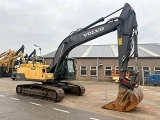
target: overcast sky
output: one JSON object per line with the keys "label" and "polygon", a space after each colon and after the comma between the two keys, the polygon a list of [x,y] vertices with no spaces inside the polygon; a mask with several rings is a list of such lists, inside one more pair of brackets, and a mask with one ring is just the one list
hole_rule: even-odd
{"label": "overcast sky", "polygon": [[[77,30],[78,28],[82,28],[97,20],[102,17],[104,17],[116,10],[124,6],[127,1],[135,10],[137,16],[139,36],[138,37],[138,43],[160,43],[160,0],[0,0],[0,53],[1,53],[9,49],[14,50],[18,50],[22,44],[25,46],[25,53],[30,54],[35,48],[37,51],[37,55],[39,55],[39,48],[34,47],[34,43],[42,48],[42,55],[49,53],[57,49],[62,40],[66,37],[73,31]],[[117,36],[116,32],[113,32],[104,36],[91,41],[84,44],[91,45],[117,44]],[[120,13],[118,13],[111,17],[119,16]]]}

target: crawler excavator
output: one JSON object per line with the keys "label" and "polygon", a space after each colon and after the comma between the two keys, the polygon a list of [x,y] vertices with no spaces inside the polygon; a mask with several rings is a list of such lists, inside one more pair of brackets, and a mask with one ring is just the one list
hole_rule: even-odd
{"label": "crawler excavator", "polygon": [[20,60],[21,62],[24,61],[24,55],[23,57],[24,49],[24,45],[23,45],[16,51],[12,50],[8,49],[10,50],[3,52],[5,53],[0,54],[0,77],[10,77],[13,71],[18,57],[20,57]]}
{"label": "crawler excavator", "polygon": [[12,74],[12,80],[21,80],[40,81],[42,82],[46,80],[53,79],[54,77],[53,78],[53,73],[49,73],[47,72],[49,65],[46,65],[46,63],[44,59],[40,57],[39,58],[36,54],[36,50],[34,49],[28,57],[28,54],[25,58],[25,62],[24,63],[19,65],[19,67],[15,70],[17,71]]}
{"label": "crawler excavator", "polygon": [[[138,26],[136,18],[136,13],[127,2],[123,7],[108,15],[99,19],[91,24],[81,29],[79,29],[73,32],[62,41],[57,50],[53,60],[49,67],[49,73],[53,74],[53,79],[40,79],[38,80],[33,78],[26,78],[24,73],[17,73],[17,75],[24,74],[25,80],[39,81],[43,84],[24,84],[16,86],[16,93],[31,96],[37,96],[44,99],[49,99],[55,101],[60,101],[64,98],[65,92],[68,92],[80,95],[84,94],[85,90],[84,86],[71,83],[65,81],[67,80],[75,78],[75,74],[74,59],[70,59],[67,57],[70,51],[77,46],[99,37],[117,30],[118,42],[118,50],[119,56],[118,54],[119,72],[119,81],[118,95],[116,100],[103,106],[102,108],[120,111],[128,111],[132,110],[141,102],[143,98],[143,92],[139,89],[137,83],[140,81],[136,79],[138,74],[137,65],[138,60],[137,41],[138,32],[137,28]],[[128,62],[133,54],[134,55],[135,61],[135,69],[131,79],[127,79],[126,76]],[[115,17],[110,19],[104,23],[100,25],[95,24],[102,22],[108,17],[121,10],[121,13],[119,17]],[[33,65],[30,69],[31,71],[35,72],[35,77],[37,73],[34,70],[37,68]],[[41,72],[41,77],[45,76],[43,74],[46,72],[43,68]],[[134,49],[133,53],[130,52]]]}

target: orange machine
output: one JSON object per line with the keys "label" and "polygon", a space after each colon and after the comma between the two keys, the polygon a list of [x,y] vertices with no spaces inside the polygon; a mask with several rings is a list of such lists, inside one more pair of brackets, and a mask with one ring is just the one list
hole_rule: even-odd
{"label": "orange machine", "polygon": [[[115,82],[119,82],[119,67],[115,67],[112,71],[112,78]],[[130,74],[129,70],[127,73],[126,71],[126,78],[129,78],[131,74]]]}

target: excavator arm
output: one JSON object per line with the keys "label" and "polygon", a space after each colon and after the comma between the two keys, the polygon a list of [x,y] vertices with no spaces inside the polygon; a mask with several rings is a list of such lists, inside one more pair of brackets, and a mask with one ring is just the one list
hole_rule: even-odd
{"label": "excavator arm", "polygon": [[[36,55],[36,50],[35,49],[32,51],[32,53],[30,53],[30,55],[28,56],[28,61],[32,61],[33,58],[35,58]],[[32,57],[33,57],[33,58]]]}
{"label": "excavator arm", "polygon": [[[64,80],[63,78],[63,74],[60,73],[64,72],[64,70],[62,66],[66,66],[68,64],[64,64],[68,55],[71,50],[77,46],[87,42],[104,35],[114,31],[117,31],[118,41],[118,51],[119,55],[118,56],[119,70],[120,74],[119,77],[120,81],[119,86],[119,92],[116,100],[110,103],[103,106],[102,108],[110,109],[114,110],[123,111],[129,111],[135,108],[140,102],[143,98],[143,94],[140,90],[136,88],[136,80],[138,73],[137,66],[136,66],[131,79],[130,80],[126,78],[126,74],[128,65],[128,62],[131,56],[132,47],[133,49],[134,47],[133,53],[135,58],[136,64],[134,65],[137,65],[138,54],[137,45],[137,37],[138,33],[137,28],[138,26],[136,18],[136,14],[135,12],[127,2],[123,7],[119,9],[105,17],[103,17],[91,24],[87,26],[86,27],[73,32],[67,37],[62,41],[57,50],[53,61],[50,65],[50,72],[55,74],[54,75],[54,81],[59,81]],[[109,19],[105,24],[94,26],[98,23],[103,21],[108,17],[117,12],[120,11],[121,9],[122,11],[119,17],[116,17]]]}

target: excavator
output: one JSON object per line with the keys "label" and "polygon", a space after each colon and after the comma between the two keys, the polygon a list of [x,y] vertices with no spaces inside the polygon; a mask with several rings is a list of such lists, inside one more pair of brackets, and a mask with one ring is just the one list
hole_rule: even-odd
{"label": "excavator", "polygon": [[12,80],[25,80],[36,81],[40,81],[42,82],[50,79],[50,80],[54,79],[53,73],[51,73],[47,72],[49,65],[47,65],[45,60],[42,58],[37,56],[36,54],[36,50],[35,49],[29,54],[31,55],[26,55],[25,60],[25,62],[19,65],[19,66],[16,70],[12,75]]}
{"label": "excavator", "polygon": [[8,49],[10,50],[4,52],[1,54],[0,55],[0,77],[7,77],[11,76],[11,72],[12,73],[17,62],[17,58],[20,57],[21,62],[24,61],[24,55],[23,57],[24,49],[24,45],[23,45],[19,48],[20,49],[16,51],[12,50]]}
{"label": "excavator", "polygon": [[[116,100],[105,105],[101,108],[120,111],[124,112],[133,110],[143,99],[143,93],[138,87],[139,80],[137,80],[137,76],[139,72],[137,68],[138,56],[137,40],[138,34],[138,29],[137,31],[138,26],[136,18],[136,14],[132,7],[128,3],[124,3],[126,4],[121,8],[106,16],[107,17],[102,17],[94,22],[85,27],[72,32],[62,41],[57,50],[53,60],[48,69],[47,72],[53,74],[53,78],[52,76],[51,79],[34,79],[37,74],[35,71],[38,68],[34,64],[30,69],[30,71],[34,71],[35,77],[27,78],[25,75],[28,71],[26,72],[17,72],[16,75],[23,75],[25,78],[25,80],[38,81],[42,83],[38,83],[28,84],[17,85],[16,90],[17,94],[20,94],[30,96],[35,96],[44,99],[48,99],[56,102],[61,101],[64,97],[65,93],[69,92],[78,95],[82,95],[85,93],[85,89],[83,85],[74,84],[66,80],[75,79],[76,74],[75,70],[74,59],[68,58],[68,55],[71,50],[77,46],[114,31],[117,31],[118,41],[118,52],[119,74],[119,81],[118,94]],[[131,57],[134,57],[135,61],[135,69],[132,73],[131,79],[126,78],[126,75],[128,63]],[[104,23],[100,25],[95,25],[104,21],[108,17],[119,11],[122,11],[119,17],[110,18],[109,20]],[[40,73],[43,78],[46,72],[46,69],[41,69]],[[130,52],[133,51],[133,53]]]}

